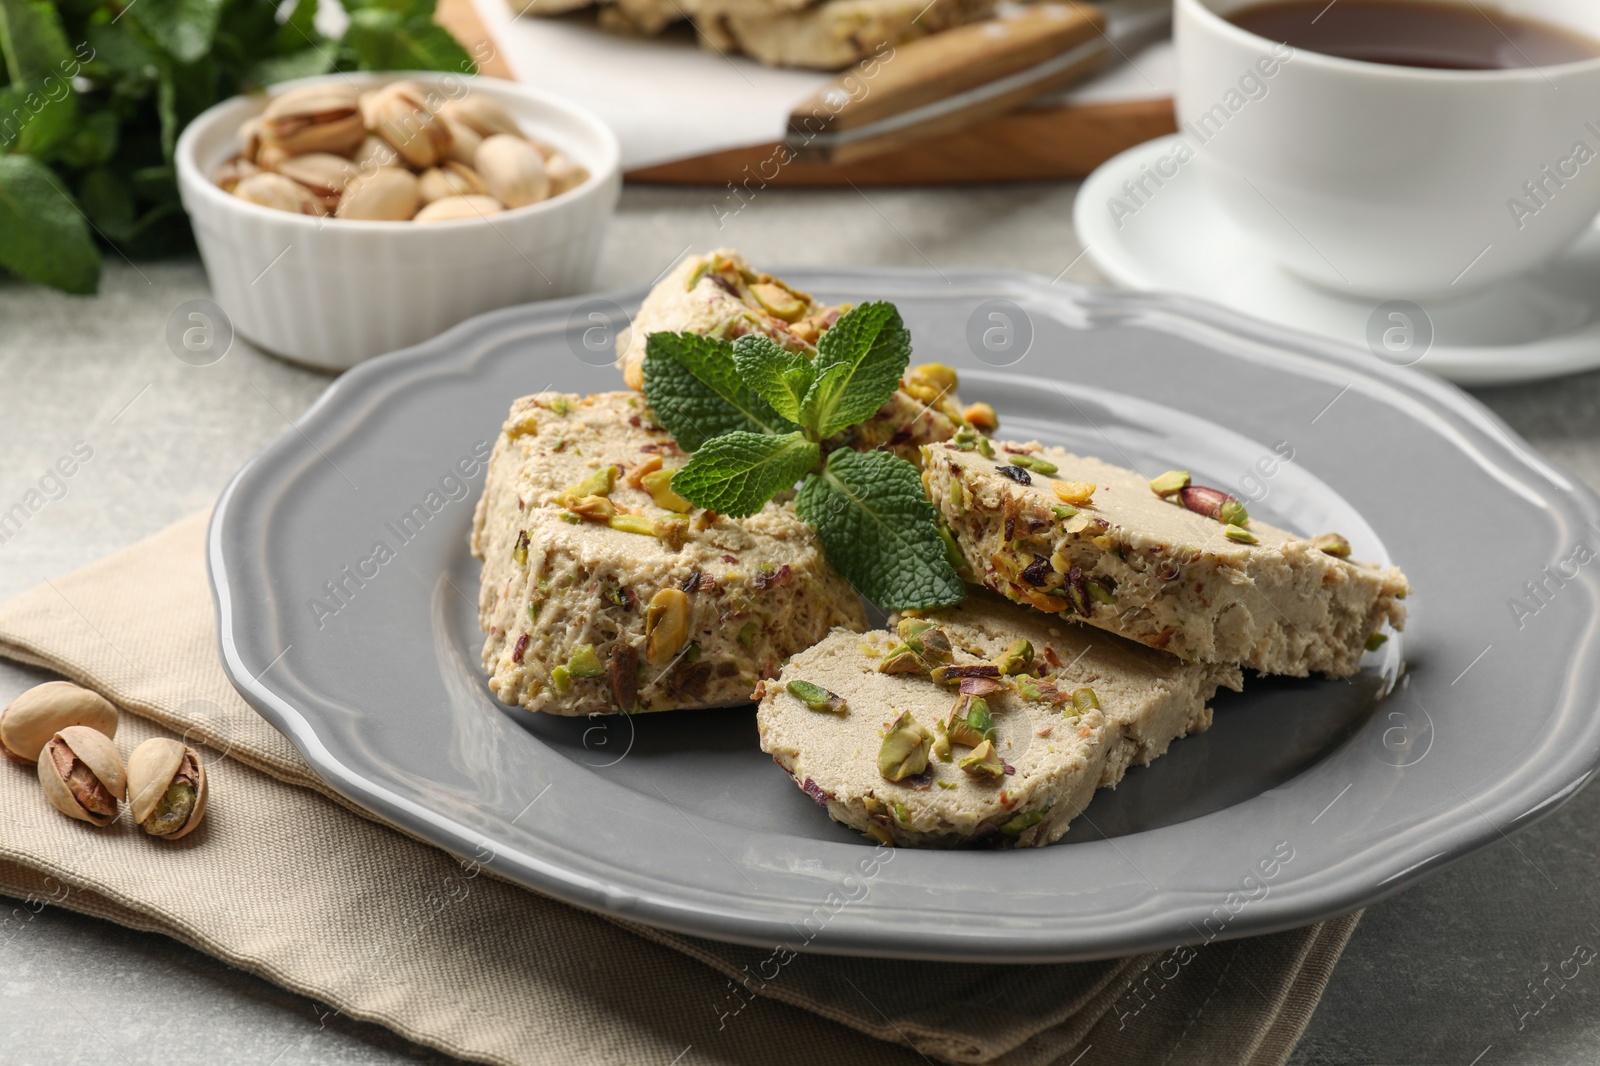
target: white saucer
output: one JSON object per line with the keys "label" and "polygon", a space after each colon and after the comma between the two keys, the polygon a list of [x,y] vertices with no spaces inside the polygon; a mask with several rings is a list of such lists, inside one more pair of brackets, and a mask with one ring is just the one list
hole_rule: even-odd
{"label": "white saucer", "polygon": [[1369,349],[1391,364],[1416,366],[1462,385],[1503,384],[1551,377],[1600,367],[1600,227],[1591,228],[1553,264],[1541,271],[1450,302],[1423,302],[1424,316],[1414,314],[1415,305],[1392,307],[1372,298],[1341,296],[1290,275],[1249,242],[1209,199],[1192,159],[1158,188],[1134,201],[1123,183],[1144,178],[1181,143],[1182,135],[1171,135],[1135,147],[1106,162],[1086,180],[1076,201],[1074,222],[1089,257],[1115,284],[1138,290],[1160,290],[1201,297],[1256,317]]}

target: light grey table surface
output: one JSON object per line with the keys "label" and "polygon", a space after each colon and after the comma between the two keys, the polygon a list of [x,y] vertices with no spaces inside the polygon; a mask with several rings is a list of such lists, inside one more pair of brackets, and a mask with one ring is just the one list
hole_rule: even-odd
{"label": "light grey table surface", "polygon": [[[85,300],[0,281],[0,511],[19,499],[78,440],[91,442],[95,458],[0,551],[0,599],[139,541],[211,503],[231,473],[317,397],[330,378],[268,358],[241,342],[220,362],[200,369],[177,360],[164,343],[164,323],[177,304],[209,293],[197,261],[128,265],[112,254],[100,296]],[[1600,1063],[1600,966],[1581,967],[1569,981],[1558,970],[1581,947],[1600,950],[1600,789],[1590,789],[1553,817],[1368,910],[1293,1061],[1298,1066],[1357,1063],[1478,1065]],[[8,1064],[221,1062],[244,1064],[447,1062],[376,1027],[323,1016],[318,1006],[164,938],[47,908],[0,935],[0,1062]],[[758,263],[858,263],[925,267],[1002,266],[1091,283],[1098,280],[1071,228],[1072,184],[1044,184],[950,190],[766,191],[731,218],[727,198],[715,191],[630,187],[603,251],[597,288],[646,283],[685,250],[737,246]],[[1477,395],[1543,452],[1593,486],[1600,486],[1600,372]],[[0,664],[0,705],[43,676]],[[1485,516],[1485,559],[1463,562],[1463,580],[1492,563],[1492,516]],[[695,1048],[686,1062],[728,1061],[708,1047]]]}

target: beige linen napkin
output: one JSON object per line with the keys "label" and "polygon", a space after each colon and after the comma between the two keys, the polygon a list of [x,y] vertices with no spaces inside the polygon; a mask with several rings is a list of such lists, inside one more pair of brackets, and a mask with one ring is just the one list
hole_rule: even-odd
{"label": "beige linen napkin", "polygon": [[0,892],[26,902],[11,912],[9,936],[24,935],[27,916],[50,904],[168,935],[354,1017],[383,1024],[410,1039],[471,1060],[509,1064],[908,1064],[929,1061],[1025,1066],[1142,1063],[1280,1064],[1294,1048],[1357,921],[1357,914],[1286,933],[1102,962],[1037,966],[962,965],[804,956],[688,938],[598,917],[517,887],[377,821],[326,790],[288,742],[236,695],[219,665],[203,552],[206,516],[198,515],[149,540],[0,606],[0,655],[54,671],[97,690],[129,712],[116,739],[124,752],[149,735],[173,734],[205,748],[211,794],[207,822],[181,842],[152,842],[124,816],[104,831],[66,820],[47,806],[30,767],[0,764]]}

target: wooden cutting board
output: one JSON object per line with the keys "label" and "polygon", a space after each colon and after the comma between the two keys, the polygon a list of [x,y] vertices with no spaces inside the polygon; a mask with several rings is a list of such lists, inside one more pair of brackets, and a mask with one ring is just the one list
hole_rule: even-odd
{"label": "wooden cutting board", "polygon": [[[738,185],[754,190],[766,187],[895,186],[1082,178],[1107,159],[1132,146],[1177,130],[1171,99],[1023,109],[954,134],[905,146],[868,159],[845,163],[784,162],[788,154],[776,144],[754,145],[638,169],[624,175],[630,181],[673,184]],[[474,56],[483,75],[512,79],[512,71],[470,0],[439,0],[436,18]]]}

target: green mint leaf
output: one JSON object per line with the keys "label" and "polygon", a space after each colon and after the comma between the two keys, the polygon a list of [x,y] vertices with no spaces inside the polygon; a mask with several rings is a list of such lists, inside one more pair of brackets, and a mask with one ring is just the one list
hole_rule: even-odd
{"label": "green mint leaf", "polygon": [[804,400],[804,420],[822,439],[869,418],[893,395],[909,363],[910,337],[894,305],[884,302],[872,302],[853,308],[821,336],[813,365],[817,378]]}
{"label": "green mint leaf", "polygon": [[78,122],[77,96],[66,83],[56,79],[51,82],[49,90],[13,85],[0,88],[0,151],[14,152],[43,159],[54,159],[49,153],[75,132]]}
{"label": "green mint leaf", "polygon": [[689,333],[660,333],[647,337],[643,392],[657,417],[684,449],[693,453],[711,439],[736,431],[772,434],[791,433],[798,428],[740,380],[733,361],[731,345],[725,341]]}
{"label": "green mint leaf", "polygon": [[87,223],[62,183],[44,164],[27,156],[0,155],[0,266],[23,278],[80,295],[96,291],[101,261]]}
{"label": "green mint leaf", "polygon": [[732,357],[739,378],[769,403],[783,417],[793,422],[801,422],[801,402],[816,377],[810,361],[806,356],[786,351],[764,335],[750,334],[739,338],[733,345]]}
{"label": "green mint leaf", "polygon": [[967,592],[951,566],[938,530],[934,508],[925,495],[918,472],[912,464],[888,452],[859,452],[842,448],[831,453],[825,471],[806,480],[795,501],[800,517],[814,527],[830,561],[865,597],[885,610],[937,607],[960,602]]}
{"label": "green mint leaf", "polygon": [[464,49],[446,30],[434,23],[427,14],[418,15],[377,7],[363,7],[352,12],[343,42],[355,55],[360,70],[390,70],[403,69],[473,71],[472,61]]}
{"label": "green mint leaf", "polygon": [[820,459],[820,447],[797,432],[778,436],[740,431],[720,436],[705,443],[672,479],[672,490],[698,506],[737,518],[755,514],[778,492],[793,487]]}
{"label": "green mint leaf", "polygon": [[0,0],[0,50],[3,54],[8,81],[14,86],[30,86],[42,89],[47,85],[58,85],[70,78],[73,56],[56,4],[47,0]]}
{"label": "green mint leaf", "polygon": [[127,9],[134,20],[167,54],[182,64],[194,63],[210,53],[225,0],[139,0]]}

